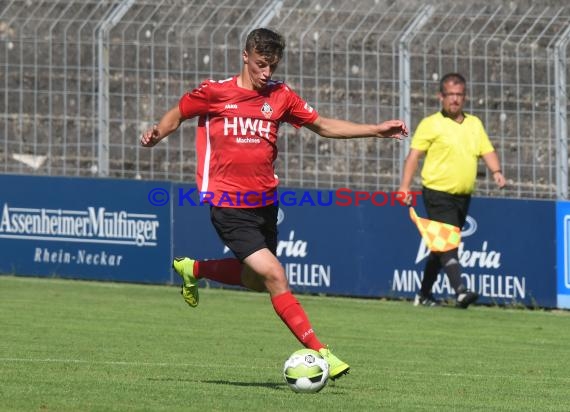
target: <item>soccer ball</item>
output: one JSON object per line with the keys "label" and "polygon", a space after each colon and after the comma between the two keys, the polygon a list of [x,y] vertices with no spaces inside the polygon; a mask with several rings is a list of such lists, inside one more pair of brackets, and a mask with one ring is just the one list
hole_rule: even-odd
{"label": "soccer ball", "polygon": [[293,391],[301,393],[314,393],[319,391],[326,385],[329,375],[329,365],[319,352],[308,349],[302,349],[293,353],[286,361],[284,365],[283,374],[286,382]]}

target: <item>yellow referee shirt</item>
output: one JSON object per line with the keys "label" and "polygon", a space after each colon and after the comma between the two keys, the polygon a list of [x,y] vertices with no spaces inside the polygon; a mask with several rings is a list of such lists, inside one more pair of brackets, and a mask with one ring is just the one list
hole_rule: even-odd
{"label": "yellow referee shirt", "polygon": [[474,190],[476,178],[478,157],[495,150],[491,143],[480,119],[475,116],[466,114],[462,123],[458,123],[450,118],[444,116],[440,111],[423,119],[418,126],[414,134],[411,144],[411,148],[422,151],[426,153],[421,174],[423,185],[428,188],[453,194],[471,194]]}

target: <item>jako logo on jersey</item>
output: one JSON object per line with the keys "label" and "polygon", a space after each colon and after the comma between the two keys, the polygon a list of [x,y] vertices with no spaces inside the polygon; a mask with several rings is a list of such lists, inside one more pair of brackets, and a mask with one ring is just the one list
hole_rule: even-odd
{"label": "jako logo on jersey", "polygon": [[270,119],[273,113],[273,110],[270,105],[266,102],[262,105],[261,111],[265,117],[265,118]]}
{"label": "jako logo on jersey", "polygon": [[236,104],[226,104],[225,107],[225,109],[238,109],[238,105]]}
{"label": "jako logo on jersey", "polygon": [[310,113],[314,112],[313,111],[313,108],[307,103],[305,103],[304,108],[306,110]]}

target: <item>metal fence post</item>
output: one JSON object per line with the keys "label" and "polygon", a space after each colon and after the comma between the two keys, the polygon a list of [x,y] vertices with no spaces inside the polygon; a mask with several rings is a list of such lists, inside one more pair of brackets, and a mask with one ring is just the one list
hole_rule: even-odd
{"label": "metal fence post", "polygon": [[[428,20],[435,10],[435,6],[429,5],[424,7],[422,11],[418,14],[400,38],[399,45],[399,73],[400,107],[400,119],[405,121],[406,125],[411,128],[411,94],[410,51],[410,43],[415,34]],[[403,171],[404,163],[410,144],[410,139],[405,139],[400,147],[400,156],[399,163],[400,171]]]}
{"label": "metal fence post", "polygon": [[125,0],[120,4],[110,13],[106,19],[101,22],[97,37],[98,45],[98,121],[98,176],[105,177],[109,175],[109,127],[110,123],[109,114],[109,47],[109,32],[121,19],[134,4],[135,0]]}
{"label": "metal fence post", "polygon": [[566,70],[567,72],[566,55],[566,48],[570,40],[570,27],[567,27],[555,45],[554,52],[555,108],[556,159],[556,173],[557,199],[568,199],[568,138],[567,115]]}

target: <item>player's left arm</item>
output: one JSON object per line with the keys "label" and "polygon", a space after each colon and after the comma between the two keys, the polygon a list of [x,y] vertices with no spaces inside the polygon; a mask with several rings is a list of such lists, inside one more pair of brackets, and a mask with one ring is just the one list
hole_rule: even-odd
{"label": "player's left arm", "polygon": [[408,135],[408,129],[404,122],[400,120],[390,120],[377,124],[360,124],[349,121],[318,116],[313,123],[305,124],[305,127],[322,136],[328,138],[344,139],[351,138],[371,137],[384,138],[394,138],[399,140]]}
{"label": "player's left arm", "polygon": [[499,159],[496,151],[492,151],[481,155],[487,167],[492,174],[494,180],[498,187],[501,188],[505,187],[506,183],[506,180],[502,172]]}

